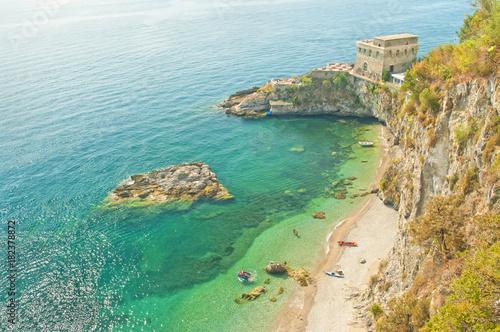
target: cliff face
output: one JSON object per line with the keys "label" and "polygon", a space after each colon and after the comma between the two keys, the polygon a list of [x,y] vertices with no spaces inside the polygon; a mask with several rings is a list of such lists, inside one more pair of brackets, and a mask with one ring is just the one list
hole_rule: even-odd
{"label": "cliff face", "polygon": [[385,110],[387,125],[396,137],[402,150],[403,157],[394,161],[393,166],[386,173],[381,185],[380,198],[392,205],[399,211],[399,232],[386,267],[382,270],[381,282],[392,285],[386,290],[374,292],[373,302],[383,303],[409,289],[418,277],[422,287],[417,295],[431,296],[431,314],[444,303],[446,297],[449,293],[449,284],[452,277],[459,275],[461,270],[444,268],[442,264],[450,264],[450,260],[442,260],[431,250],[424,250],[420,243],[414,243],[408,235],[408,222],[423,214],[423,205],[436,195],[448,196],[454,194],[463,195],[464,203],[468,216],[490,212],[497,214],[500,212],[500,191],[499,170],[494,166],[500,151],[494,128],[498,126],[500,113],[500,91],[498,79],[493,76],[486,80],[461,83],[445,92],[439,109],[425,119],[417,117],[418,108],[412,115],[405,111],[403,106],[393,111]]}

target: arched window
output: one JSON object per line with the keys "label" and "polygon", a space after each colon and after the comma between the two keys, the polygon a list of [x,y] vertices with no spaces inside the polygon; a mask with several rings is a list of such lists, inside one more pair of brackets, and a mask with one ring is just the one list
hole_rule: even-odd
{"label": "arched window", "polygon": [[369,56],[371,57],[372,54],[372,50],[369,50]]}
{"label": "arched window", "polygon": [[392,57],[392,50],[389,51],[389,56]]}
{"label": "arched window", "polygon": [[399,50],[396,51],[396,56],[399,56]]}
{"label": "arched window", "polygon": [[415,52],[414,48],[412,48],[412,54],[416,53]]}
{"label": "arched window", "polygon": [[407,55],[407,51],[409,50],[405,49],[405,55]]}
{"label": "arched window", "polygon": [[364,62],[364,71],[367,71],[368,69],[368,63],[366,62]]}

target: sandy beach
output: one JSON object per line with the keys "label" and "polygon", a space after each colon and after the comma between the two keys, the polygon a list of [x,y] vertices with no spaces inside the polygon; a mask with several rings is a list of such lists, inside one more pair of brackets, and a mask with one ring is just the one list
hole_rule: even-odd
{"label": "sandy beach", "polygon": [[[397,232],[398,224],[398,216],[395,210],[383,204],[377,196],[372,194],[367,197],[361,204],[344,219],[326,239],[323,253],[315,264],[311,272],[311,276],[315,281],[308,287],[301,287],[297,286],[287,303],[281,310],[271,326],[269,331],[366,331],[364,323],[359,320],[360,298],[367,286],[371,276],[377,272],[381,261],[385,258],[391,249]],[[375,177],[370,188],[377,188],[383,173],[390,161],[397,157],[399,147],[394,147],[392,143],[392,137],[387,128],[381,127],[381,150],[380,163]],[[340,269],[344,270],[345,278],[337,278],[326,275],[323,271],[335,271]],[[336,242],[341,240],[358,242],[358,247],[339,247]],[[367,262],[361,264],[362,259]]]}

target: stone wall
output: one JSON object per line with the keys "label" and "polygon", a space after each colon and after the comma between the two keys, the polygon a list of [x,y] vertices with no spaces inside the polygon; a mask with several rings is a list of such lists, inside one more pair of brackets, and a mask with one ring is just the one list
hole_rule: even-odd
{"label": "stone wall", "polygon": [[300,80],[298,79],[274,79],[270,81],[274,89],[279,92],[282,91],[286,91],[288,88],[293,87],[300,87],[302,84]]}
{"label": "stone wall", "polygon": [[339,74],[344,73],[344,71],[332,70],[328,70],[320,68],[315,68],[311,73],[311,78],[316,79],[321,79],[323,80],[328,79],[332,79],[338,76]]}

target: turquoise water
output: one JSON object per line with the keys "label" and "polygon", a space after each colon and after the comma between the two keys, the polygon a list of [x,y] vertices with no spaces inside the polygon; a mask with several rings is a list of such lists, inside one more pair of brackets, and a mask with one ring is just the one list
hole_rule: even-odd
{"label": "turquoise water", "polygon": [[[378,148],[361,149],[356,140],[377,140],[378,126],[373,120],[339,119],[333,117],[244,119],[228,117],[212,108],[233,92],[263,83],[274,77],[293,76],[333,61],[354,61],[356,40],[379,35],[407,32],[419,34],[422,54],[439,43],[451,42],[469,7],[467,1],[380,2],[358,1],[346,4],[335,1],[128,1],[71,1],[21,2],[5,0],[0,2],[0,178],[1,237],[6,237],[8,219],[17,219],[17,321],[13,328],[2,313],[1,328],[23,331],[110,330],[143,331],[229,331],[242,324],[259,332],[266,329],[279,307],[294,288],[295,281],[272,277],[268,292],[255,302],[238,305],[232,299],[256,286],[239,283],[234,276],[242,268],[256,271],[258,284],[268,277],[262,270],[270,260],[287,260],[290,266],[310,268],[334,226],[360,199],[334,200],[331,183],[356,175],[348,195],[365,191],[377,167]],[[100,209],[99,204],[118,183],[132,175],[175,164],[199,160],[207,162],[236,200],[219,204],[201,203],[186,211],[165,211],[153,208],[136,210],[123,208],[111,211]],[[7,302],[7,269],[1,269],[2,297]],[[329,218],[323,221],[311,219],[312,212],[324,210]],[[304,153],[290,152],[295,145],[304,145]],[[300,238],[293,237],[292,228],[299,230]],[[275,295],[279,287],[286,288],[283,294]]]}

